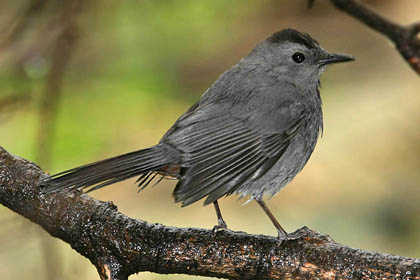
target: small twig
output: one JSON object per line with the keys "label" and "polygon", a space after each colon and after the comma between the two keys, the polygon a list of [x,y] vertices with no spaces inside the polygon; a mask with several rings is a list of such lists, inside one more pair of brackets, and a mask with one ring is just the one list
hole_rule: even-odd
{"label": "small twig", "polygon": [[24,105],[26,105],[31,101],[32,97],[32,90],[30,85],[30,81],[27,75],[24,70],[21,62],[16,60],[13,69],[14,74],[16,78],[19,82],[14,84],[15,89],[13,93],[11,93],[5,97],[0,98],[0,117],[2,118],[8,113],[15,111],[25,109]]}
{"label": "small twig", "polygon": [[304,227],[291,235],[292,239],[279,244],[278,238],[260,235],[252,235],[241,232],[224,231],[214,234],[211,230],[188,228],[177,228],[156,224],[150,224],[144,221],[132,219],[117,211],[117,207],[110,202],[98,201],[81,192],[63,193],[41,196],[38,181],[47,176],[36,165],[18,157],[13,156],[0,147],[0,203],[40,225],[52,235],[70,244],[72,248],[90,260],[96,267],[102,279],[128,279],[129,275],[139,272],[148,271],[165,274],[179,273],[233,279],[420,279],[420,259],[401,257],[354,249],[338,244],[327,236]]}
{"label": "small twig", "polygon": [[13,94],[0,99],[0,117],[6,113],[21,107],[21,106],[29,101],[29,96],[20,94]]}
{"label": "small twig", "polygon": [[402,26],[380,15],[376,12],[366,7],[366,6],[355,0],[330,0],[334,5],[337,8],[345,12],[373,29],[389,38],[394,44],[401,55],[416,72],[420,75],[420,39],[418,35],[420,31],[420,23],[416,23],[408,26]]}
{"label": "small twig", "polygon": [[20,39],[24,34],[26,30],[31,24],[34,17],[42,10],[45,5],[47,1],[43,0],[31,0],[22,12],[22,13],[16,16],[7,26],[11,26],[9,32],[5,32],[7,36],[3,36],[2,41],[0,41],[0,50],[5,49],[12,45]]}
{"label": "small twig", "polygon": [[28,97],[26,96],[21,95],[17,94],[14,94],[0,99],[0,112],[7,109],[8,107],[17,105],[28,100]]}

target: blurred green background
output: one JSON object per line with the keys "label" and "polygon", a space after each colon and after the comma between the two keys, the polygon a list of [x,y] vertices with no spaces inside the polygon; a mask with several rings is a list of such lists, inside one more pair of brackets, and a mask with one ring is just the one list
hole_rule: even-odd
{"label": "blurred green background", "polygon": [[[274,32],[287,27],[292,27],[309,33],[329,51],[350,53],[357,57],[357,62],[332,67],[323,75],[321,92],[324,106],[324,134],[304,171],[286,188],[267,203],[285,229],[292,231],[305,225],[329,235],[338,242],[354,247],[420,258],[420,109],[420,80],[385,38],[332,7],[329,1],[316,1],[314,9],[307,9],[307,1],[285,0],[177,0],[99,1],[20,0],[0,2],[0,144],[10,152],[33,161],[51,173],[155,144],[176,119],[189,107],[222,72],[240,60],[259,42]],[[98,279],[95,268],[66,244],[51,237],[39,227],[1,206],[0,211],[0,273],[3,279]],[[153,188],[148,188],[138,195],[133,179],[93,193],[94,198],[113,201],[121,212],[131,217],[173,226],[211,228],[217,223],[213,207],[203,207],[200,202],[183,209],[173,202],[171,195],[175,181],[165,181]],[[275,229],[256,203],[242,205],[245,201],[231,196],[219,202],[228,226],[234,230],[275,235]],[[391,19],[404,25],[419,20],[420,4],[418,0],[374,0],[364,1]],[[141,273],[129,279],[192,279],[197,277]]]}

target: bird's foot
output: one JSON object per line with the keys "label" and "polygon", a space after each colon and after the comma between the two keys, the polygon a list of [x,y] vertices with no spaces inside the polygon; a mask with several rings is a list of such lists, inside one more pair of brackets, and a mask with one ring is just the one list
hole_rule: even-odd
{"label": "bird's foot", "polygon": [[290,237],[288,233],[286,231],[282,230],[278,230],[278,234],[277,238],[279,242],[279,245],[284,244],[282,243],[290,239]]}
{"label": "bird's foot", "polygon": [[212,230],[212,233],[215,235],[217,235],[218,232],[222,232],[228,230],[226,222],[223,219],[219,219],[218,221],[218,225],[215,225]]}
{"label": "bird's foot", "polygon": [[301,239],[307,236],[308,236],[310,230],[306,227],[302,227],[304,228],[299,229],[294,232],[287,234],[287,239],[290,240],[296,240]]}

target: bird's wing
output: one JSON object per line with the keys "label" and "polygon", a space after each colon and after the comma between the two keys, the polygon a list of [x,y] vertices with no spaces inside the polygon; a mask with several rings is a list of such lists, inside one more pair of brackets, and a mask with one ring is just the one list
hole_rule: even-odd
{"label": "bird's wing", "polygon": [[231,111],[221,106],[211,104],[194,110],[179,120],[162,141],[171,145],[182,153],[180,179],[174,191],[175,200],[186,206],[206,196],[205,204],[210,204],[222,196],[231,194],[246,180],[250,179],[255,180],[266,173],[277,161],[282,155],[304,120],[304,115],[298,114],[292,109],[288,110],[286,105],[282,109],[277,124],[278,130],[274,133],[265,134],[248,119],[233,116]]}

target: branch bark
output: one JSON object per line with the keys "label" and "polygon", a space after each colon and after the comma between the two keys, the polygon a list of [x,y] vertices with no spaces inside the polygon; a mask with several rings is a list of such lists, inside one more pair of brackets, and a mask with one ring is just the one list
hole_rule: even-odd
{"label": "branch bark", "polygon": [[[368,8],[356,0],[330,0],[335,7],[355,18],[366,25],[389,38],[394,44],[396,48],[401,55],[418,75],[420,75],[420,40],[419,36],[420,30],[420,22],[414,23],[408,26],[402,26],[380,15],[374,11]],[[309,0],[309,7],[313,4],[314,0]]]}
{"label": "branch bark", "polygon": [[112,202],[104,202],[96,200],[81,192],[61,193],[43,196],[40,194],[39,181],[47,176],[38,166],[26,160],[10,154],[0,146],[0,203],[44,228],[51,235],[61,239],[82,255],[89,259],[99,272],[101,279],[128,279],[129,275],[139,272],[148,271],[165,274],[178,273],[236,279],[420,279],[420,259],[409,258],[353,249],[336,243],[328,236],[311,230],[305,227],[292,234],[293,239],[280,244],[276,238],[262,235],[252,235],[242,232],[224,231],[214,234],[211,230],[191,228],[177,228],[156,224],[150,224],[144,221],[132,219],[120,213]]}

